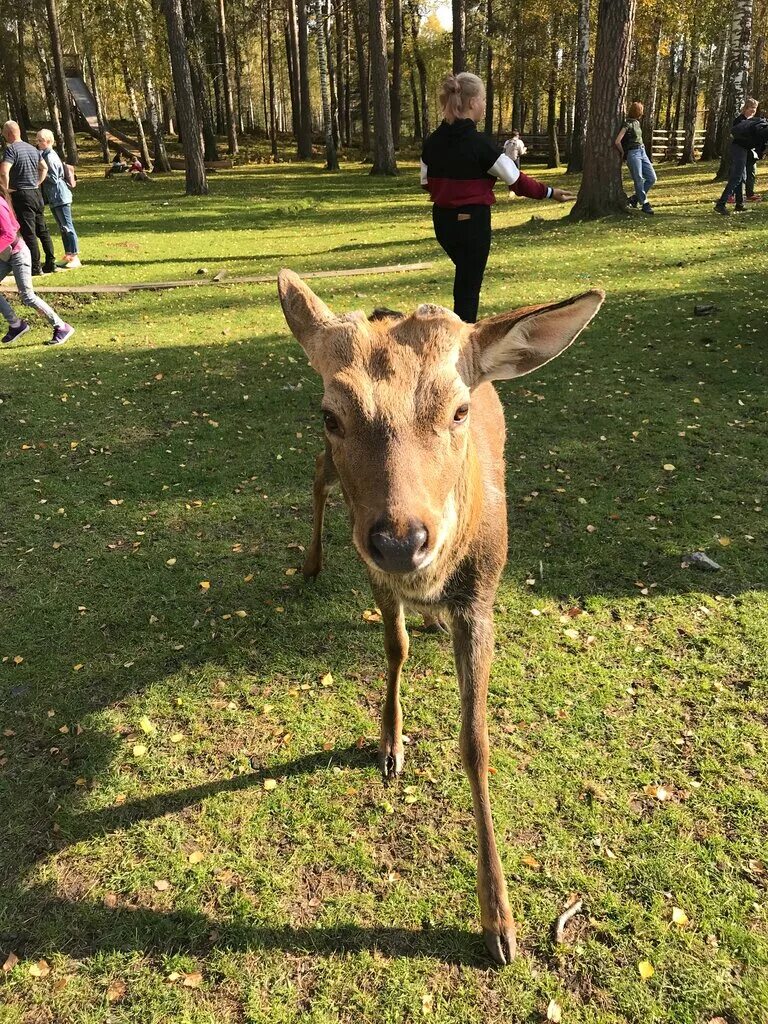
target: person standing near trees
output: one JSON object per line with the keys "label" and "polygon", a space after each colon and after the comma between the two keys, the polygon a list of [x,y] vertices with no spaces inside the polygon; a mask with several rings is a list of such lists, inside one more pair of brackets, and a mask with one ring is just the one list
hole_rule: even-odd
{"label": "person standing near trees", "polygon": [[633,208],[640,207],[644,214],[654,215],[653,209],[648,201],[648,193],[657,181],[657,176],[645,149],[640,122],[644,112],[644,105],[636,100],[630,105],[626,119],[613,144],[623,159],[626,155],[627,165],[633,180],[635,191],[628,201],[628,205]]}
{"label": "person standing near trees", "polygon": [[62,269],[76,269],[82,266],[79,256],[79,244],[72,218],[72,205],[73,195],[66,178],[65,168],[54,148],[54,135],[47,129],[40,129],[36,138],[38,149],[47,167],[47,174],[41,186],[44,197],[59,227],[65,254],[62,261],[57,265]]}
{"label": "person standing near trees", "polygon": [[[36,148],[21,140],[21,132],[17,121],[7,121],[1,130],[7,145],[0,164],[0,186],[11,193],[13,208],[20,225],[21,233],[31,255],[33,277],[42,273],[53,273],[57,271],[53,246],[44,217],[44,203],[40,187],[48,172],[47,166]],[[41,266],[38,237],[42,245],[46,262]]]}
{"label": "person standing near trees", "polygon": [[727,204],[735,194],[736,203],[735,210],[739,213],[744,212],[744,186],[749,157],[753,153],[755,160],[760,159],[768,146],[768,120],[757,115],[747,118],[739,119],[733,124],[730,147],[730,169],[729,178],[719,199],[714,206],[714,212],[724,216],[730,215]]}
{"label": "person standing near trees", "polygon": [[[745,172],[746,202],[761,202],[761,197],[755,194],[756,176],[756,170],[758,159],[754,150],[748,150]],[[758,109],[758,100],[748,96],[739,114],[733,122],[732,128],[736,128],[742,121],[755,117]],[[732,196],[727,202],[735,202],[735,196]]]}
{"label": "person standing near trees", "polygon": [[454,295],[454,312],[467,323],[474,323],[477,318],[481,288],[491,244],[491,206],[495,201],[494,186],[500,178],[515,194],[535,199],[551,198],[562,203],[576,197],[561,189],[545,185],[521,172],[512,160],[487,136],[477,132],[477,123],[485,117],[486,94],[483,82],[474,74],[464,72],[444,78],[439,94],[443,122],[425,141],[421,158],[421,184],[429,193],[433,203],[433,224],[437,240],[455,265]]}

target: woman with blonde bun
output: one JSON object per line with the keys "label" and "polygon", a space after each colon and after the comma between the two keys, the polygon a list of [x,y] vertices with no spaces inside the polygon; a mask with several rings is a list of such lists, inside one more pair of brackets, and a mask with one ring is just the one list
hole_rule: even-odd
{"label": "woman with blonde bun", "polygon": [[439,95],[444,120],[425,142],[421,159],[421,184],[429,193],[433,203],[433,223],[437,240],[455,265],[454,310],[466,323],[476,322],[481,287],[490,249],[491,235],[490,207],[495,202],[494,187],[499,178],[517,195],[535,199],[553,199],[560,202],[571,201],[576,197],[561,189],[545,185],[523,173],[495,142],[477,130],[477,124],[485,115],[485,86],[475,74],[463,72],[445,77]]}

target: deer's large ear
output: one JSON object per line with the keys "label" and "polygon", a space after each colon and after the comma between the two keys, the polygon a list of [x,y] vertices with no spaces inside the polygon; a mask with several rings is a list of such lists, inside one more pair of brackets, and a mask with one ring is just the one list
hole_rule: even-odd
{"label": "deer's large ear", "polygon": [[568,347],[595,316],[604,300],[606,294],[600,290],[593,290],[557,303],[520,309],[480,321],[474,326],[464,352],[467,382],[471,388],[485,381],[517,378],[537,369],[556,357]]}
{"label": "deer's large ear", "polygon": [[336,318],[327,305],[292,271],[284,269],[278,274],[278,291],[285,318],[293,334],[305,350],[311,362],[313,362],[312,340],[318,329],[333,322]]}

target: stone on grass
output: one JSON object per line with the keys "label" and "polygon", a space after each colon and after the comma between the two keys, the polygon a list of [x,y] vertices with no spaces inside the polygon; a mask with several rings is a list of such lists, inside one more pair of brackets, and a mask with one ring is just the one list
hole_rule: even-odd
{"label": "stone on grass", "polygon": [[721,566],[704,553],[705,552],[697,551],[683,556],[682,567],[693,567],[705,571],[717,571],[721,569]]}

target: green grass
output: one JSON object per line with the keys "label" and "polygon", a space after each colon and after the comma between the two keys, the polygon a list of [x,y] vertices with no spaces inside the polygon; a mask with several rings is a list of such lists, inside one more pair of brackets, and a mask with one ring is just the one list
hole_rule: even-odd
{"label": "green grass", "polygon": [[[711,215],[712,168],[661,168],[656,217],[574,226],[555,205],[500,201],[482,309],[489,313],[602,285],[609,298],[596,322],[569,353],[535,377],[499,387],[507,409],[510,557],[498,600],[496,657],[490,699],[494,810],[522,952],[508,970],[490,970],[479,938],[470,796],[457,754],[458,704],[449,643],[415,635],[403,693],[409,746],[403,783],[385,789],[373,761],[384,660],[379,626],[361,619],[372,603],[339,500],[328,517],[327,569],[312,587],[293,574],[309,535],[311,463],[321,444],[320,387],[282,321],[273,286],[205,288],[58,303],[79,331],[63,349],[44,349],[42,326],[1,355],[0,689],[3,705],[0,769],[0,948],[21,960],[0,982],[2,1024],[239,1024],[542,1021],[553,997],[568,1024],[635,1022],[762,1024],[768,1020],[767,738],[766,361],[765,280],[768,207],[725,222]],[[242,273],[344,267],[433,259],[433,269],[405,276],[319,281],[317,291],[339,310],[450,301],[451,269],[432,239],[428,206],[415,186],[412,164],[397,180],[371,180],[360,166],[329,178],[316,167],[249,167],[216,174],[208,200],[182,198],[178,177],[141,186],[102,179],[95,163],[76,194],[85,266],[76,282],[176,279],[204,267]],[[585,900],[562,948],[552,944],[552,924],[574,892]],[[681,568],[682,554],[707,550],[724,568],[713,576]],[[695,303],[716,302],[717,313],[694,318]],[[643,791],[661,783],[671,794],[663,803]],[[51,967],[44,979],[29,974],[40,958]],[[684,928],[670,922],[675,905],[690,919]],[[642,959],[656,968],[647,982],[637,972]]]}

